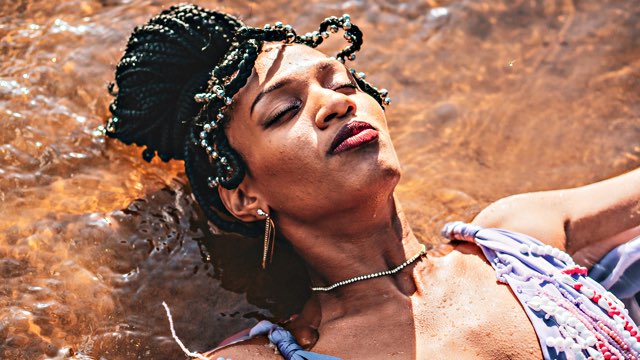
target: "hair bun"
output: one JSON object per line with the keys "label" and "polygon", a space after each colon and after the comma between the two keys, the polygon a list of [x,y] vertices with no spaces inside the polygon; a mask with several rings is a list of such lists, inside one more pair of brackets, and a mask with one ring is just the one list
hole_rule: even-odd
{"label": "hair bun", "polygon": [[118,139],[127,144],[147,145],[147,149],[142,153],[145,160],[150,161],[157,152],[162,160],[183,159],[188,130],[200,109],[193,96],[205,90],[212,70],[221,60],[230,47],[236,32],[243,24],[237,19],[227,14],[204,9],[195,5],[185,4],[171,7],[153,18],[147,24],[135,28],[127,44],[124,55],[116,67],[115,80],[117,92],[110,108],[112,116],[107,125],[107,135]]}

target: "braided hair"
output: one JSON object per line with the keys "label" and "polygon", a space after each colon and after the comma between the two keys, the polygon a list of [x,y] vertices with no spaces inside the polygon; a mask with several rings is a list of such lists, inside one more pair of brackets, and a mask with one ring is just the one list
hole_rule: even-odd
{"label": "braided hair", "polygon": [[[188,4],[173,6],[154,17],[147,24],[135,28],[129,40],[122,58],[116,67],[115,82],[108,87],[115,98],[110,106],[112,116],[107,122],[104,133],[125,143],[147,146],[142,155],[147,162],[157,155],[164,161],[175,159],[185,160],[185,168],[194,196],[209,220],[222,230],[252,236],[261,233],[261,226],[240,222],[227,211],[218,194],[217,186],[233,189],[239,185],[245,176],[245,161],[230,145],[223,129],[229,121],[229,107],[235,94],[246,84],[264,42],[300,43],[314,48],[331,34],[342,28],[347,42],[351,44],[336,55],[338,61],[353,60],[362,43],[362,33],[358,27],[351,23],[348,15],[326,18],[316,31],[299,36],[291,26],[278,22],[272,27],[269,23],[262,28],[247,27],[234,16]],[[381,106],[390,104],[386,89],[379,90],[366,82],[364,73],[357,73],[351,69],[358,86],[378,101]]]}

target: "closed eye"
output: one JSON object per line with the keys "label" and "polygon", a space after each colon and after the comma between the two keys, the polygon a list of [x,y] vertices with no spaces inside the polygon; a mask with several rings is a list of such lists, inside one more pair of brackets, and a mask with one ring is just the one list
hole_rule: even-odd
{"label": "closed eye", "polygon": [[279,121],[286,115],[291,112],[297,111],[301,106],[301,101],[297,99],[293,100],[283,108],[281,109],[273,116],[266,121],[262,127],[267,128],[275,124]]}
{"label": "closed eye", "polygon": [[349,88],[356,89],[358,88],[356,84],[352,82],[350,82],[346,83],[340,84],[332,88],[335,90],[338,90],[344,88]]}

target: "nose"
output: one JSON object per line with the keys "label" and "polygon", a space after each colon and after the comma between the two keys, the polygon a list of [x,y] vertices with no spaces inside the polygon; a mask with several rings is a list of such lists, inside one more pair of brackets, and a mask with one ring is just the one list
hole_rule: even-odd
{"label": "nose", "polygon": [[332,90],[328,90],[322,94],[321,108],[317,113],[315,121],[318,128],[323,129],[327,128],[332,120],[345,120],[351,115],[355,114],[357,109],[355,101],[349,96],[340,92]]}

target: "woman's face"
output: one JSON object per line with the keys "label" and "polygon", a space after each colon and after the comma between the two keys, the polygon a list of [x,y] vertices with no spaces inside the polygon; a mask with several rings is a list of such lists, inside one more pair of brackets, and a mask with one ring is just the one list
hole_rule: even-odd
{"label": "woman's face", "polygon": [[338,213],[377,199],[388,199],[399,179],[400,166],[389,136],[384,112],[373,98],[356,87],[354,79],[344,65],[307,46],[299,45],[265,44],[246,86],[235,96],[231,120],[226,130],[231,146],[239,152],[247,163],[247,175],[243,181],[249,181],[278,217],[293,216],[301,221],[316,219],[324,214]]}

